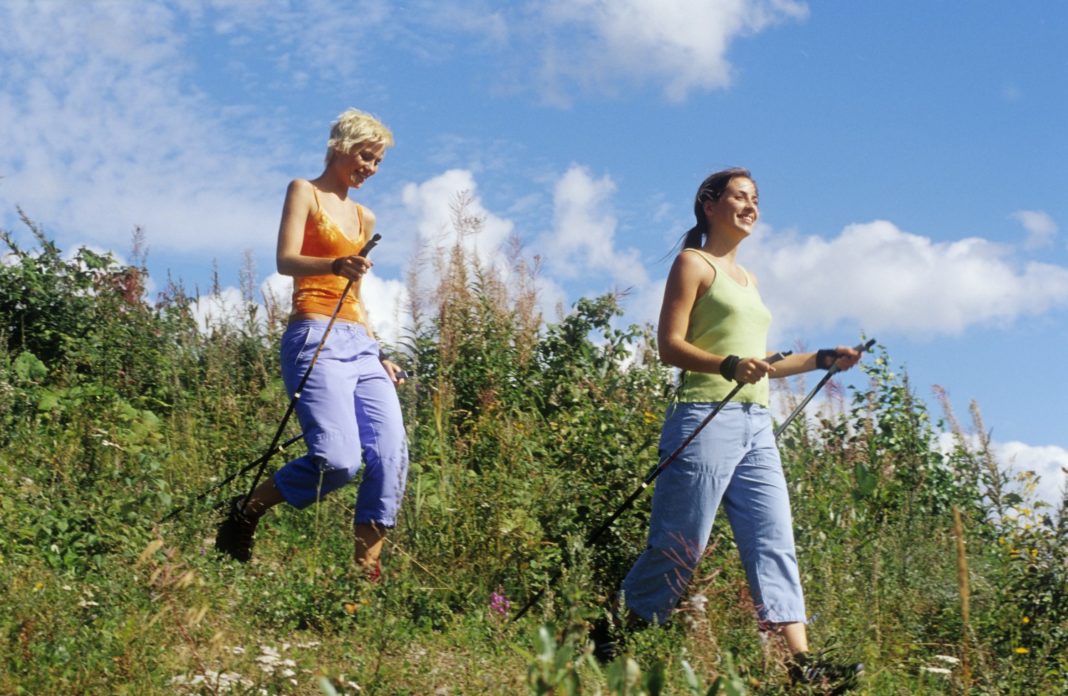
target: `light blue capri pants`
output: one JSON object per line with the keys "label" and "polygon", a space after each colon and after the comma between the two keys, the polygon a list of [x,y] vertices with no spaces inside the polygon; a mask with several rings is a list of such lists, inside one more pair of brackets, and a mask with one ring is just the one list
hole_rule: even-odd
{"label": "light blue capri pants", "polygon": [[[405,488],[408,464],[407,442],[396,388],[381,364],[379,346],[362,325],[336,322],[328,337],[295,408],[309,453],[286,464],[273,476],[275,484],[287,502],[297,508],[304,508],[352,480],[360,469],[362,456],[365,467],[357,495],[355,522],[360,525],[372,523],[389,528],[394,526]],[[321,341],[327,325],[325,320],[305,320],[291,323],[282,337],[281,360],[283,381],[291,397],[302,379]]]}
{"label": "light blue capri pants", "polygon": [[[796,556],[787,488],[768,410],[760,405],[731,402],[722,410],[659,476],[654,489],[648,545],[623,581],[623,595],[626,606],[644,619],[664,623],[684,592],[706,547],[720,501],[724,503],[760,622],[774,623],[805,622],[806,615]],[[669,407],[660,441],[660,457],[668,456],[677,449],[716,405],[708,403],[676,403]]]}

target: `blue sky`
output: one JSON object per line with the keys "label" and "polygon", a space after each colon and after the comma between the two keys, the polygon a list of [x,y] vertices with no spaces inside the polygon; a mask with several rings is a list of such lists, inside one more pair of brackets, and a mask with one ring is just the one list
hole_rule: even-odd
{"label": "blue sky", "polygon": [[805,3],[793,0],[547,0],[523,2],[352,2],[265,3],[195,0],[168,2],[5,2],[0,3],[0,177],[0,225],[27,241],[14,210],[18,204],[65,247],[85,244],[127,255],[133,226],[144,226],[153,280],[161,288],[170,273],[207,296],[215,263],[225,288],[218,302],[233,301],[246,252],[255,260],[258,282],[278,288],[272,257],[282,196],[289,179],[319,174],[329,122],[350,105],[374,112],[393,128],[398,144],[357,199],[375,209],[384,239],[366,295],[377,324],[388,336],[403,322],[404,280],[414,254],[449,245],[448,204],[463,189],[485,222],[480,236],[465,241],[489,264],[501,260],[513,235],[529,257],[542,256],[541,302],[549,320],[581,296],[628,288],[626,321],[655,321],[672,245],[690,224],[693,189],[708,172],[737,164],[752,169],[761,189],[761,223],[738,259],[756,273],[775,318],[774,348],[856,342],[862,331],[886,344],[895,365],[904,365],[918,394],[933,403],[931,385],[944,386],[963,422],[970,400],[978,402],[1004,465],[1039,470],[1051,498],[1068,462],[1068,362],[1058,354],[1068,331],[1068,75],[1068,3],[988,2]]}

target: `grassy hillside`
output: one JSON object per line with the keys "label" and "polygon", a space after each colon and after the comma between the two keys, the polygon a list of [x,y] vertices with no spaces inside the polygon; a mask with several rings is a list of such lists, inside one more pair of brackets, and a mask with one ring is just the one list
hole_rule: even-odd
{"label": "grassy hillside", "polygon": [[[672,374],[656,361],[649,327],[615,328],[619,297],[584,299],[559,323],[546,325],[536,313],[532,270],[517,262],[506,280],[455,251],[411,280],[415,327],[392,351],[416,376],[401,392],[411,447],[411,476],[401,519],[386,548],[384,582],[368,585],[351,567],[351,488],[304,512],[279,508],[264,519],[249,566],[223,561],[211,549],[218,503],[246,489],[248,475],[197,503],[192,498],[263,454],[287,403],[277,370],[278,319],[243,316],[202,334],[194,325],[188,295],[174,283],[151,302],[144,301],[138,250],[131,268],[83,249],[69,259],[27,220],[38,244],[27,251],[3,235],[12,253],[0,273],[0,694],[258,694],[789,693],[780,643],[759,634],[729,529],[722,516],[690,594],[671,624],[629,635],[627,654],[608,666],[592,660],[585,633],[644,544],[649,495],[591,549],[582,540],[632,491],[652,465]],[[860,386],[837,391],[838,412],[816,423],[796,424],[782,439],[814,644],[866,662],[863,694],[1043,694],[1068,690],[1068,517],[1011,492],[1004,474],[982,446],[942,455],[933,445],[937,434],[960,426],[934,420],[882,348],[849,380]],[[568,570],[529,615],[512,624],[508,619],[562,565]],[[797,402],[807,386],[796,382],[775,397]]]}

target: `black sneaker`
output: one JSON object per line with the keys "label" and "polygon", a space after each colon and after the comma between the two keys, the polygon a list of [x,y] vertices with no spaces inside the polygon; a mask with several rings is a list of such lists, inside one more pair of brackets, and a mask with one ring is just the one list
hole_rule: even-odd
{"label": "black sneaker", "polygon": [[238,496],[231,501],[228,515],[220,524],[217,531],[215,546],[216,550],[242,563],[248,562],[251,558],[255,532],[260,518],[248,515],[240,508],[243,496]]}
{"label": "black sneaker", "polygon": [[795,685],[805,685],[818,689],[818,693],[835,695],[844,693],[856,687],[859,675],[863,672],[863,663],[838,662],[827,659],[826,653],[820,653],[814,656],[808,653],[799,653],[794,656],[789,665],[790,681]]}
{"label": "black sneaker", "polygon": [[602,664],[610,663],[623,652],[623,643],[618,633],[618,627],[615,622],[606,615],[602,615],[595,621],[589,634],[589,639],[593,645],[593,655]]}

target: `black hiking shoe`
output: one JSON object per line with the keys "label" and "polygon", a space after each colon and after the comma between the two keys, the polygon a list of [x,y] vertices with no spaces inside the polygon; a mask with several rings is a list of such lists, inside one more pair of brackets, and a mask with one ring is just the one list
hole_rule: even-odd
{"label": "black hiking shoe", "polygon": [[814,656],[808,653],[797,653],[789,663],[789,673],[792,684],[810,686],[816,693],[836,695],[845,693],[857,686],[859,676],[863,671],[863,663],[838,662],[827,659],[826,653],[820,653]]}
{"label": "black hiking shoe", "polygon": [[623,642],[618,633],[618,626],[607,615],[603,615],[594,622],[588,637],[593,645],[593,655],[602,664],[610,663],[623,652]]}
{"label": "black hiking shoe", "polygon": [[230,502],[228,515],[219,525],[216,536],[215,547],[218,551],[240,562],[245,563],[251,559],[255,532],[260,518],[248,515],[240,508],[243,496],[238,496]]}

